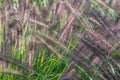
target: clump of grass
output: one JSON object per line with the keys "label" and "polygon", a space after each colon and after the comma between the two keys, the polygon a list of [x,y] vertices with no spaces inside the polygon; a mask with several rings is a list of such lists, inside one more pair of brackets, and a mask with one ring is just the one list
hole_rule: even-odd
{"label": "clump of grass", "polygon": [[[119,78],[119,65],[117,60],[119,56],[119,52],[117,43],[119,41],[117,36],[119,30],[114,29],[113,27],[119,27],[119,19],[117,22],[117,14],[114,9],[101,0],[100,1],[88,0],[90,1],[84,0],[63,0],[59,1],[55,0],[13,0],[9,1],[5,0],[0,0],[0,10],[1,14],[0,19],[0,53],[4,53],[0,57],[2,64],[0,64],[2,66],[6,65],[6,67],[2,67],[0,75],[1,79],[8,80],[6,79],[13,80],[17,80],[15,79],[21,80],[25,79],[25,80],[29,79],[42,80],[56,80],[58,79],[62,80],[67,79],[83,79],[87,80],[100,79],[115,79]],[[95,60],[97,55],[101,60]],[[111,37],[110,38],[103,34],[104,33]],[[110,39],[113,40],[110,44]],[[104,67],[107,65],[109,67]]]}

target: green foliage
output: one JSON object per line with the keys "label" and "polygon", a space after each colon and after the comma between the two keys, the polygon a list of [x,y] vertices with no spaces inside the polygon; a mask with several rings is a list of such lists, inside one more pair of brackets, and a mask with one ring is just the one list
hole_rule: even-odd
{"label": "green foliage", "polygon": [[34,74],[34,73],[30,75],[31,80],[32,79],[39,80],[39,79],[46,80],[55,80],[60,76],[61,72],[63,72],[64,69],[66,65],[64,61],[60,59],[57,59],[54,55],[50,54],[52,53],[43,48],[40,48],[38,55],[37,54],[34,62],[34,68],[37,73],[38,74]]}

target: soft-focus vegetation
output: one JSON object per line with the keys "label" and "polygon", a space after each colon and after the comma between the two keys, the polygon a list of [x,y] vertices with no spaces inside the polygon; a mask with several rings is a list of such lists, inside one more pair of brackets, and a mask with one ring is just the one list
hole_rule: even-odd
{"label": "soft-focus vegetation", "polygon": [[0,0],[0,80],[119,80],[120,76],[120,36],[120,0]]}

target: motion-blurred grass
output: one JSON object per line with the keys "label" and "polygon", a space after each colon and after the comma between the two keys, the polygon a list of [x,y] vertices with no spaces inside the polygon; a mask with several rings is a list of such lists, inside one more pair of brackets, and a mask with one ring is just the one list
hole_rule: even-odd
{"label": "motion-blurred grass", "polygon": [[[21,40],[20,38],[21,43],[17,42],[20,40],[16,40],[14,45],[10,46],[7,47],[8,51],[10,55],[6,55],[4,59],[9,61],[8,62],[8,69],[0,69],[0,80],[59,80],[64,73],[66,72],[69,67],[70,59],[71,58],[67,57],[79,49],[78,48],[77,46],[79,40],[76,34],[82,34],[82,32],[84,32],[86,25],[90,25],[91,29],[92,28],[94,27],[90,21],[88,17],[84,12],[89,12],[89,10],[85,7],[87,6],[80,6],[77,11],[74,8],[69,2],[73,0],[61,0],[65,3],[61,4],[58,4],[61,2],[57,0],[25,0],[27,1],[19,0],[12,0],[7,2],[7,0],[0,0],[0,7],[1,9],[3,5],[5,9],[6,8],[8,7],[4,5],[9,5],[8,10],[7,12],[11,11],[14,7],[13,5],[17,6],[19,7],[18,12],[18,16],[17,14],[15,18],[16,19],[17,17],[22,27],[22,31]],[[117,15],[117,14],[114,9],[113,9],[108,5],[104,2],[96,0],[89,0],[89,3],[85,0],[87,4],[88,5],[94,8],[100,13],[110,18],[114,21],[116,19]],[[76,64],[77,74],[81,79],[86,80],[94,80],[95,74],[96,73],[91,73],[85,70],[84,66],[83,66]],[[71,28],[70,32],[64,34],[68,34],[67,39],[66,37],[61,39],[61,34],[65,32],[64,31],[66,26],[69,21],[70,10],[74,12],[75,14],[75,18],[73,22],[73,28]],[[7,21],[4,21],[2,18],[0,21],[0,49],[2,53],[2,47],[4,44],[4,36],[5,26],[7,25]],[[32,64],[33,68],[31,69],[29,68],[28,63],[28,57],[30,57],[26,54],[33,49],[35,53],[32,59]],[[25,10],[27,12],[28,9],[28,14],[19,10],[23,10],[22,8],[27,5],[27,4],[34,9],[33,12],[36,15],[33,15],[29,16],[29,10],[33,11],[30,9],[29,8]],[[58,13],[57,12],[59,5],[63,6],[63,5],[67,5],[68,6],[67,11],[65,7],[63,7],[60,13]],[[111,66],[111,70],[118,75],[120,75],[119,72],[120,69],[118,67],[118,72],[114,66]],[[98,74],[97,71],[98,69],[95,67],[93,67],[93,70],[100,76],[104,79],[103,75],[98,71]],[[23,20],[23,18],[19,19],[23,16],[21,15],[25,15],[30,17],[32,16],[36,18],[34,19],[30,18]],[[92,19],[90,20],[97,24],[102,25],[96,20]],[[116,53],[113,53],[115,57],[118,56],[119,52],[114,52]],[[6,18],[4,19],[8,20],[6,19],[13,21],[8,17],[10,16],[5,16]],[[17,45],[18,43],[20,44],[20,48],[19,49]],[[1,15],[0,17],[5,14],[3,11],[3,15],[1,11]],[[23,2],[22,6],[20,6],[20,1],[21,3]],[[31,41],[33,38],[33,44]],[[60,14],[60,16],[56,16],[58,15]],[[37,51],[36,49],[35,47],[37,47]],[[29,70],[31,70],[30,74]],[[84,5],[84,2],[83,4],[80,5]],[[80,28],[78,27],[81,26]],[[34,40],[35,37],[35,42]]]}

